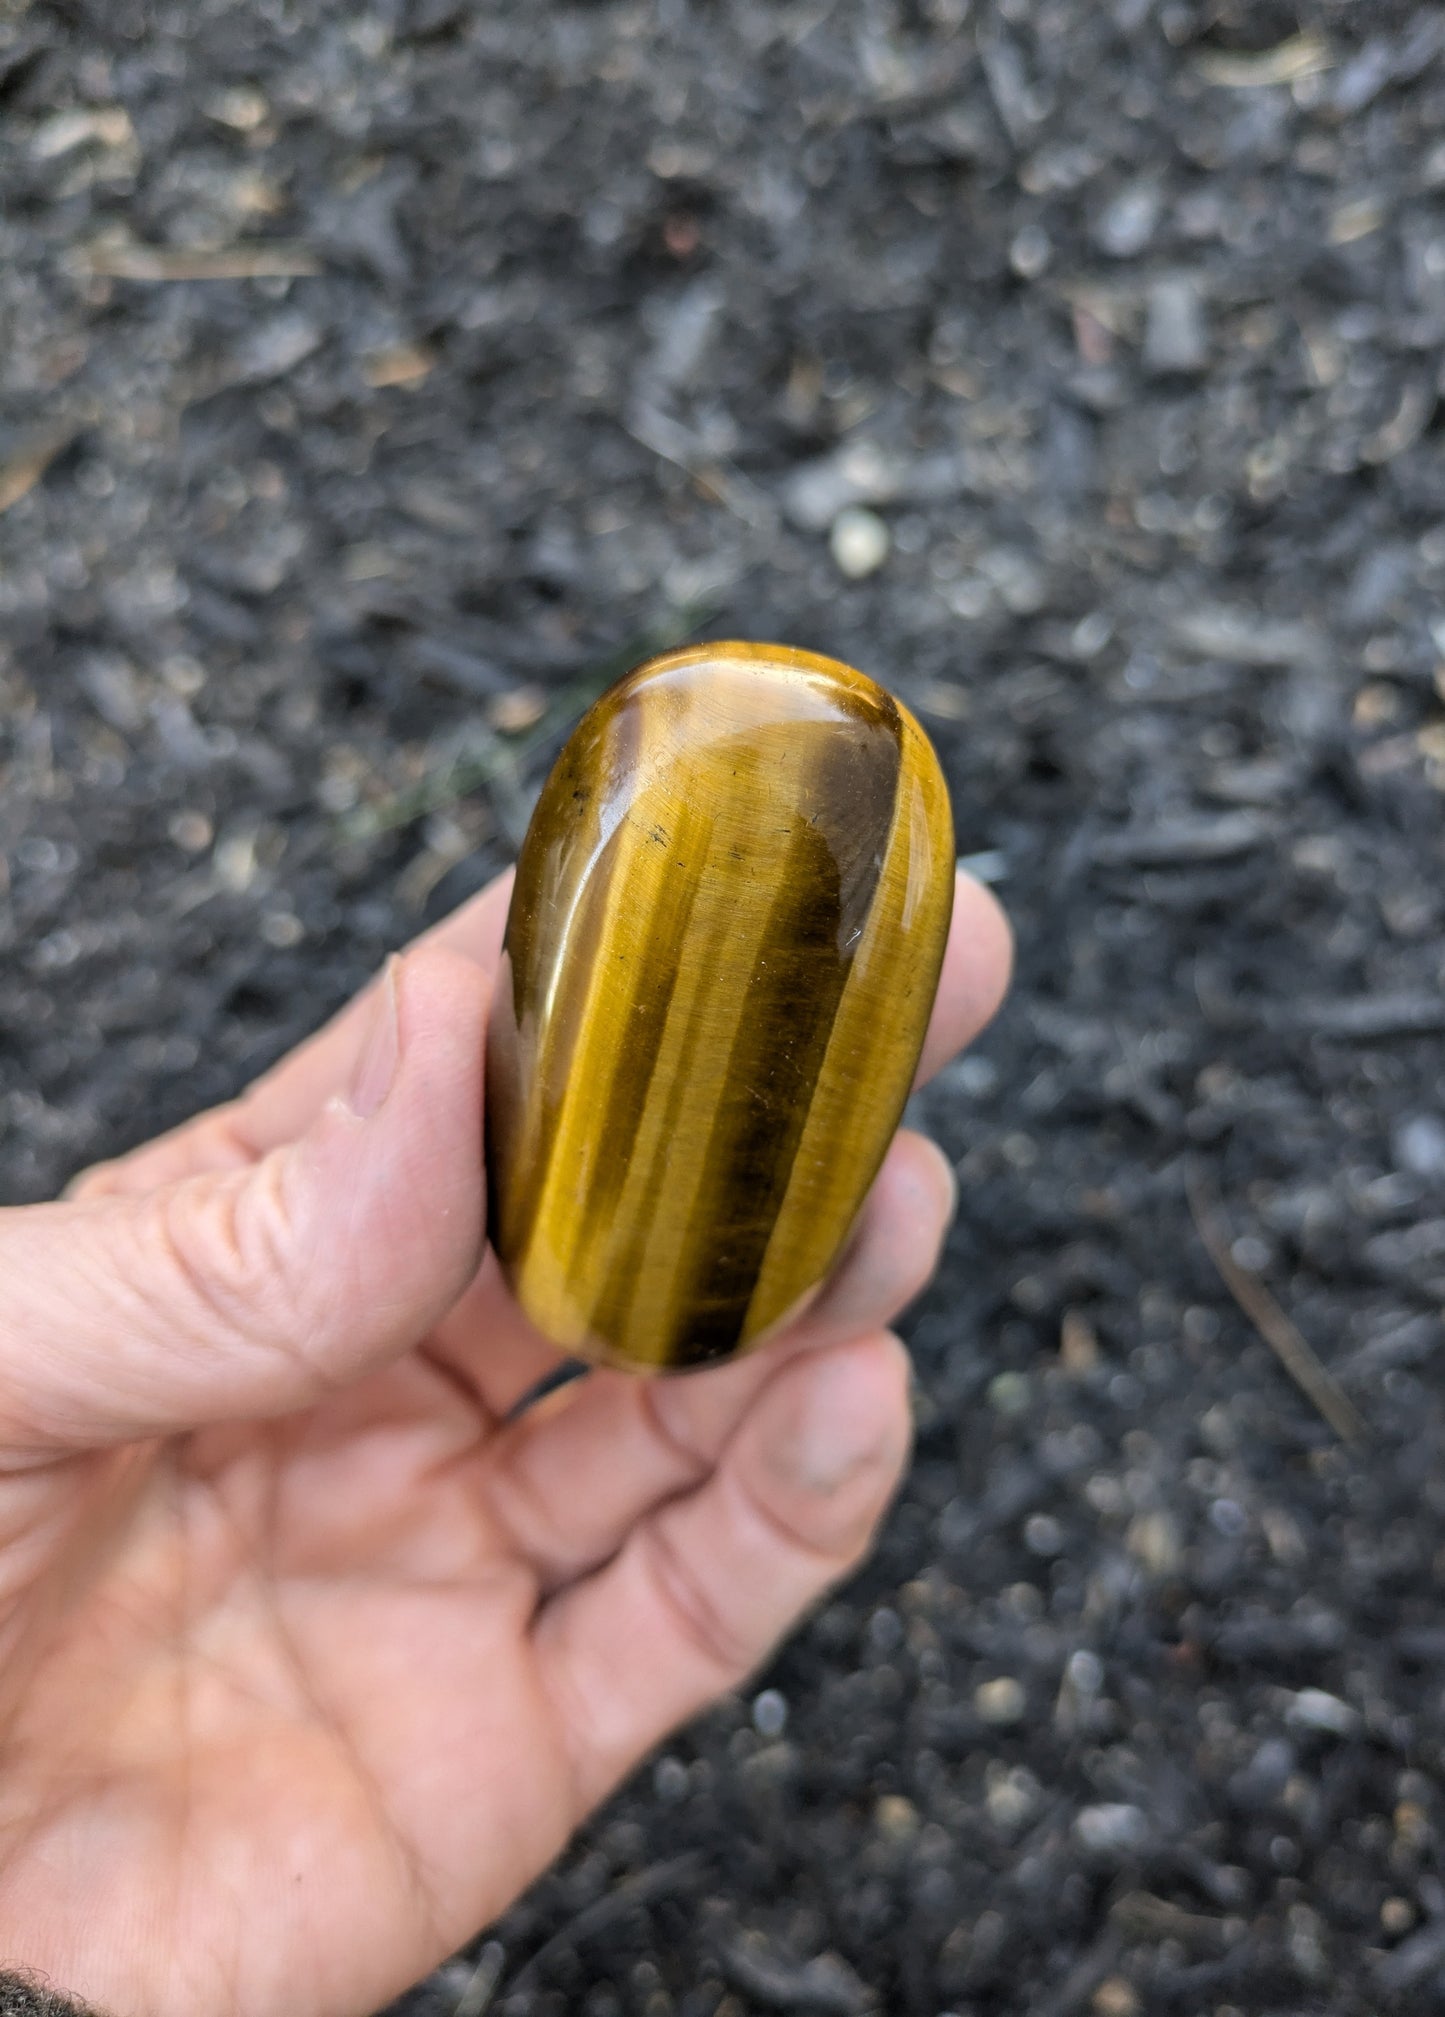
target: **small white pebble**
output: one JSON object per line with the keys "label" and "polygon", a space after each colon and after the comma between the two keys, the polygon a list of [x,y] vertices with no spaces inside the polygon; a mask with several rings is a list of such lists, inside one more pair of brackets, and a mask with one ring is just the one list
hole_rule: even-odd
{"label": "small white pebble", "polygon": [[1103,1855],[1120,1855],[1139,1850],[1148,1839],[1149,1827],[1146,1815],[1137,1806],[1121,1803],[1102,1803],[1083,1808],[1076,1817],[1074,1830],[1083,1846],[1092,1852]]}
{"label": "small white pebble", "polygon": [[1127,186],[1110,202],[1098,221],[1095,234],[1096,240],[1104,251],[1115,258],[1128,259],[1136,257],[1146,248],[1153,236],[1161,210],[1161,194],[1157,187],[1144,181]]}
{"label": "small white pebble", "polygon": [[1135,1991],[1123,1977],[1113,1976],[1103,1981],[1095,1991],[1089,2007],[1093,2017],[1138,2017],[1142,2006]]}
{"label": "small white pebble", "polygon": [[788,1705],[786,1699],[777,1689],[765,1689],[754,1698],[752,1705],[752,1719],[755,1730],[764,1738],[774,1739],[782,1735],[788,1720]]}
{"label": "small white pebble", "polygon": [[1113,623],[1104,611],[1095,611],[1081,619],[1074,627],[1070,636],[1070,649],[1078,659],[1090,660],[1106,647],[1113,634]]}
{"label": "small white pebble", "polygon": [[1029,280],[1039,277],[1049,266],[1053,251],[1052,243],[1047,232],[1039,225],[1031,223],[1023,226],[1014,237],[1010,248],[1009,259],[1011,268],[1018,277]]}
{"label": "small white pebble", "polygon": [[986,1779],[985,1805],[990,1819],[1000,1829],[1012,1831],[1028,1820],[1037,1810],[1040,1793],[1039,1783],[1025,1767],[1016,1767]]}
{"label": "small white pebble", "polygon": [[1079,1649],[1071,1655],[1068,1664],[1069,1681],[1080,1694],[1095,1695],[1102,1689],[1104,1678],[1103,1664],[1095,1653],[1086,1649]]}
{"label": "small white pebble", "polygon": [[991,1381],[987,1389],[987,1401],[997,1412],[1006,1416],[1017,1416],[1027,1412],[1031,1402],[1031,1392],[1027,1377],[1020,1373],[1008,1371],[997,1374]]}
{"label": "small white pebble", "polygon": [[885,1838],[895,1841],[903,1841],[917,1833],[920,1823],[919,1811],[909,1799],[898,1795],[884,1795],[878,1799],[874,1811],[875,1825]]}
{"label": "small white pebble", "polygon": [[1183,1561],[1183,1549],[1174,1523],[1169,1514],[1160,1509],[1139,1513],[1130,1524],[1125,1537],[1125,1546],[1129,1553],[1152,1573],[1161,1577],[1175,1574]]}
{"label": "small white pebble", "polygon": [[974,1692],[974,1707],[981,1719],[992,1727],[1001,1728],[1013,1727],[1022,1721],[1026,1712],[1026,1694],[1018,1680],[1010,1676],[1003,1676],[979,1685]]}
{"label": "small white pebble", "polygon": [[265,120],[269,110],[266,99],[254,88],[241,86],[221,91],[208,100],[205,109],[208,117],[236,131],[249,133],[255,131]]}
{"label": "small white pebble", "polygon": [[200,853],[211,845],[214,835],[212,823],[205,815],[197,811],[187,810],[173,814],[168,826],[168,832],[173,843],[187,853]]}
{"label": "small white pebble", "polygon": [[876,1651],[887,1653],[896,1650],[903,1640],[905,1630],[897,1611],[883,1605],[873,1613],[868,1622],[868,1634],[870,1642]]}
{"label": "small white pebble", "polygon": [[877,514],[861,505],[843,509],[834,521],[830,532],[830,551],[839,571],[850,579],[862,579],[877,571],[888,557],[892,542],[888,526]]}
{"label": "small white pebble", "polygon": [[1445,1177],[1445,1122],[1433,1115],[1420,1115],[1407,1120],[1396,1131],[1393,1144],[1397,1166],[1413,1175],[1433,1179]]}
{"label": "small white pebble", "polygon": [[950,1089],[956,1089],[973,1098],[984,1098],[997,1089],[1001,1075],[998,1067],[989,1060],[973,1053],[961,1059],[949,1069],[948,1082]]}
{"label": "small white pebble", "polygon": [[1401,1896],[1391,1896],[1382,1903],[1380,1910],[1380,1922],[1385,1933],[1397,1936],[1410,1930],[1415,1923],[1416,1911],[1410,1900]]}
{"label": "small white pebble", "polygon": [[1247,1516],[1243,1508],[1235,1500],[1223,1497],[1212,1502],[1209,1513],[1211,1523],[1218,1532],[1226,1536],[1233,1537],[1243,1532],[1247,1524]]}
{"label": "small white pebble", "polygon": [[654,1794],[663,1804],[676,1805],[686,1797],[690,1783],[688,1770],[681,1761],[671,1756],[665,1756],[658,1760],[653,1773]]}
{"label": "small white pebble", "polygon": [[244,894],[251,886],[257,869],[255,832],[249,829],[225,835],[216,845],[213,857],[214,874],[219,885],[231,894]]}
{"label": "small white pebble", "polygon": [[1286,1721],[1291,1727],[1310,1729],[1340,1736],[1349,1736],[1360,1728],[1362,1720],[1358,1712],[1348,1703],[1324,1690],[1309,1688],[1297,1692],[1287,1712]]}
{"label": "small white pebble", "polygon": [[261,933],[266,943],[277,949],[290,949],[299,944],[305,936],[303,924],[294,914],[286,911],[272,911],[263,915],[261,922]]}
{"label": "small white pebble", "polygon": [[1035,1514],[1028,1519],[1024,1528],[1024,1543],[1032,1554],[1045,1558],[1055,1556],[1062,1552],[1064,1544],[1063,1530],[1057,1520],[1047,1514]]}

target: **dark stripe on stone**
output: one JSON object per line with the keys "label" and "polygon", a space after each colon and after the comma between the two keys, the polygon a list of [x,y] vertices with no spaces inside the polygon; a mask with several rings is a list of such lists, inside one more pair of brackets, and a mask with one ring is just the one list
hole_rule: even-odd
{"label": "dark stripe on stone", "polygon": [[871,707],[856,737],[832,725],[791,724],[781,732],[817,745],[800,808],[789,812],[793,825],[768,924],[746,987],[746,1010],[734,1039],[725,1077],[726,1097],[705,1145],[705,1172],[684,1252],[695,1260],[669,1363],[692,1366],[726,1354],[737,1346],[771,1233],[783,1201],[855,952],[874,899],[895,810],[901,763],[901,721],[890,699],[884,719]]}
{"label": "dark stripe on stone", "polygon": [[[649,1099],[674,1090],[654,1085],[666,1025],[687,951],[690,920],[699,894],[714,823],[706,813],[680,806],[672,817],[671,833],[658,826],[653,844],[667,850],[669,866],[639,942],[628,948],[609,942],[604,955],[629,966],[626,1023],[616,1034],[620,1050],[602,1119],[587,1130],[595,1164],[587,1174],[586,1191],[590,1241],[612,1243],[617,1230],[614,1220],[631,1168],[637,1134]],[[627,1248],[611,1260],[590,1325],[596,1336],[612,1342],[634,1289],[649,1213],[645,1210],[637,1216]],[[652,1201],[667,1161],[666,1144],[649,1175],[648,1205]],[[590,1258],[590,1243],[578,1247],[576,1266],[585,1272]]]}

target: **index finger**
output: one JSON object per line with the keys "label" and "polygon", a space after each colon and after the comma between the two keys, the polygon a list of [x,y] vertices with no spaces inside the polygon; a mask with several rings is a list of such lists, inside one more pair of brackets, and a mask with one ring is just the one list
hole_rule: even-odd
{"label": "index finger", "polygon": [[[118,1160],[89,1171],[71,1187],[75,1193],[146,1189],[205,1171],[243,1166],[302,1133],[324,1106],[349,1086],[366,1026],[367,987],[319,1031],[271,1069],[236,1100],[212,1110]],[[1007,991],[1012,965],[1012,935],[1002,909],[989,891],[969,876],[960,874],[936,999],[915,1082],[922,1085],[989,1023]],[[513,875],[510,869],[414,943],[440,945],[475,962],[480,984],[490,986],[499,962]]]}

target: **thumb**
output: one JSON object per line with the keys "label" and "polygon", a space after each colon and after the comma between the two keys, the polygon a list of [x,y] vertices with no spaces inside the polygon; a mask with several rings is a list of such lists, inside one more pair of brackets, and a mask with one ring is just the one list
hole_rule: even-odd
{"label": "thumb", "polygon": [[482,1066],[487,990],[474,963],[438,949],[422,949],[390,965],[374,991],[368,1032],[350,1088],[326,1106],[302,1136],[243,1169],[195,1176],[139,1196],[116,1195],[0,1212],[0,1441],[43,1449],[85,1447],[302,1408],[414,1346],[460,1294],[479,1264],[483,1241]]}

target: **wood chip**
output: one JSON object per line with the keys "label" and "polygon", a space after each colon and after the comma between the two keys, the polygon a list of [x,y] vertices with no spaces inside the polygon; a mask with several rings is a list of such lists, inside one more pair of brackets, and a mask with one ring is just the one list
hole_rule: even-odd
{"label": "wood chip", "polygon": [[365,359],[362,368],[366,383],[374,389],[417,384],[426,378],[434,367],[435,357],[424,345],[401,343],[373,353]]}
{"label": "wood chip", "polygon": [[1328,234],[1330,243],[1336,246],[1348,245],[1372,234],[1380,228],[1385,218],[1384,207],[1376,198],[1365,198],[1343,204],[1333,212],[1329,222]]}
{"label": "wood chip", "polygon": [[40,162],[57,161],[87,143],[94,142],[105,148],[114,149],[134,145],[135,135],[129,116],[121,106],[64,110],[44,121],[31,140],[31,155]]}
{"label": "wood chip", "polygon": [[291,242],[277,241],[225,248],[177,248],[116,244],[93,244],[83,255],[84,268],[91,276],[149,283],[313,277],[322,271],[321,261],[307,247]]}
{"label": "wood chip", "polygon": [[238,132],[251,133],[263,124],[268,115],[269,107],[263,95],[253,87],[239,86],[220,91],[206,102],[205,111],[209,118]]}
{"label": "wood chip", "polygon": [[42,478],[51,465],[76,437],[76,428],[68,427],[35,437],[25,443],[7,460],[0,463],[0,513],[4,513],[28,494]]}
{"label": "wood chip", "polygon": [[1257,52],[1203,51],[1195,62],[1197,71],[1208,83],[1231,89],[1249,89],[1288,84],[1323,73],[1333,66],[1335,59],[1324,36],[1305,31],[1267,50]]}
{"label": "wood chip", "polygon": [[1182,815],[1148,824],[1144,823],[1097,836],[1091,847],[1092,860],[1103,866],[1163,867],[1229,860],[1270,842],[1276,830],[1269,821],[1250,811],[1240,810],[1212,815]]}

